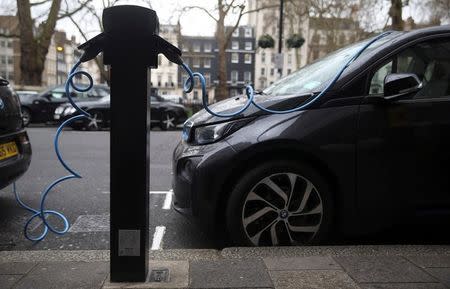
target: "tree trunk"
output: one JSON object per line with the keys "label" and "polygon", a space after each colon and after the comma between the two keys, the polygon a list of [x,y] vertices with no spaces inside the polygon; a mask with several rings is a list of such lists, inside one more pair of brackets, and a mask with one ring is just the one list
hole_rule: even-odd
{"label": "tree trunk", "polygon": [[225,26],[225,22],[224,24],[226,14],[223,7],[222,0],[218,0],[219,12],[219,17],[217,23],[216,34],[218,46],[218,77],[219,83],[216,92],[216,100],[219,101],[228,98],[229,94],[227,84],[227,67],[226,50],[227,44]]}
{"label": "tree trunk", "polygon": [[404,23],[402,19],[402,0],[391,0],[391,6],[389,12],[389,16],[391,17],[392,23],[392,29],[394,30],[398,30],[402,31],[404,28]]}
{"label": "tree trunk", "polygon": [[58,16],[58,13],[60,9],[61,0],[53,0],[50,9],[47,21],[42,24],[36,37],[33,32],[34,24],[31,15],[31,9],[29,0],[17,0],[18,15],[20,31],[20,41],[21,61],[20,65],[21,73],[21,84],[26,85],[31,85],[40,86],[42,82],[42,74],[45,67],[45,62]]}

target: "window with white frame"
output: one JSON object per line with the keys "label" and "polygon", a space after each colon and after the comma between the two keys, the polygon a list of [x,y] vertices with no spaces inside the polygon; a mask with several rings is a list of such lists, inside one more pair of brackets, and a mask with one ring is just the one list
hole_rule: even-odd
{"label": "window with white frame", "polygon": [[251,54],[246,53],[244,56],[244,63],[249,64],[253,63],[252,62],[252,59]]}
{"label": "window with white frame", "polygon": [[211,66],[211,59],[209,58],[205,58],[204,61],[204,68],[210,68]]}
{"label": "window with white frame", "polygon": [[238,71],[234,71],[236,70],[232,71],[231,72],[231,81],[232,83],[236,83],[238,80]]}
{"label": "window with white frame", "polygon": [[230,47],[234,50],[238,50],[239,48],[239,42],[237,41],[232,41],[232,47]]}
{"label": "window with white frame", "polygon": [[264,63],[266,62],[266,56],[265,52],[262,52],[261,55],[261,62]]}
{"label": "window with white frame", "polygon": [[249,71],[245,71],[244,74],[244,82],[248,83],[251,82],[251,72]]}
{"label": "window with white frame", "polygon": [[198,58],[193,58],[193,67],[197,67],[196,68],[200,67],[200,59]]}
{"label": "window with white frame", "polygon": [[245,42],[245,50],[252,50],[253,46],[252,48],[252,42]]}
{"label": "window with white frame", "polygon": [[231,56],[231,62],[234,63],[239,63],[239,54],[237,53],[232,53]]}
{"label": "window with white frame", "polygon": [[204,52],[211,52],[212,50],[212,44],[210,43],[204,43]]}
{"label": "window with white frame", "polygon": [[193,51],[196,52],[200,52],[201,48],[200,47],[200,43],[194,43],[193,47]]}
{"label": "window with white frame", "polygon": [[261,68],[261,75],[264,76],[265,76],[265,68],[263,68],[265,67]]}
{"label": "window with white frame", "polygon": [[239,28],[237,28],[233,31],[232,36],[235,37],[239,37]]}
{"label": "window with white frame", "polygon": [[252,37],[252,28],[250,27],[246,27],[245,29],[244,36],[247,37]]}
{"label": "window with white frame", "polygon": [[288,64],[292,64],[292,54],[288,54],[287,57],[287,62]]}

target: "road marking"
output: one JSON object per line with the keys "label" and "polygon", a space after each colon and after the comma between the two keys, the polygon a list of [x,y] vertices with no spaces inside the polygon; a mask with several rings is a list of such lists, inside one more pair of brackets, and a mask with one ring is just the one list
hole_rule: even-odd
{"label": "road marking", "polygon": [[161,250],[162,241],[166,230],[166,227],[164,226],[157,226],[154,233],[153,238],[151,249],[152,250]]}
{"label": "road marking", "polygon": [[163,204],[162,209],[167,210],[169,210],[171,208],[172,200],[173,193],[172,190],[167,193]]}
{"label": "road marking", "polygon": [[165,194],[172,193],[172,190],[168,190],[170,191],[151,191],[148,193],[153,194]]}

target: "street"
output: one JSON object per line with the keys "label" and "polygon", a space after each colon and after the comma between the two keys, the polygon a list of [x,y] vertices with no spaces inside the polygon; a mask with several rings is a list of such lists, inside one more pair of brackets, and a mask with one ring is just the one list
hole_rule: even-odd
{"label": "street", "polygon": [[[30,214],[16,204],[11,185],[0,192],[0,250],[42,250],[49,249],[80,250],[84,249],[97,250],[109,249],[109,131],[88,132],[65,130],[62,135],[60,148],[65,160],[82,175],[83,179],[72,179],[58,186],[48,195],[47,209],[62,211],[67,217],[72,227],[67,234],[60,236],[49,233],[44,241],[36,244],[26,240],[23,234],[23,227]],[[170,208],[171,202],[171,154],[180,137],[181,131],[164,132],[160,131],[151,131],[150,205],[150,242],[153,249],[186,248],[212,248],[216,245],[196,226]],[[28,171],[17,183],[17,188],[23,201],[34,208],[38,207],[40,191],[56,178],[67,174],[57,160],[53,147],[53,137],[56,129],[49,127],[36,127],[27,129],[33,149],[32,161]],[[40,234],[42,227],[38,220],[30,225],[36,235]]]}

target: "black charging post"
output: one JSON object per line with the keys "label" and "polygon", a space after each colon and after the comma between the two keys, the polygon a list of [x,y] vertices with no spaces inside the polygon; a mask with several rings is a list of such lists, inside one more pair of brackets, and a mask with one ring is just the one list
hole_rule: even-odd
{"label": "black charging post", "polygon": [[111,105],[110,160],[110,262],[111,282],[145,282],[148,271],[149,223],[149,182],[150,98],[147,94],[150,68],[157,68],[157,47],[154,36],[159,33],[159,22],[155,11],[142,7],[125,5],[108,8],[103,11],[103,20],[104,32],[108,38],[107,44],[104,48],[104,63],[110,65]]}

